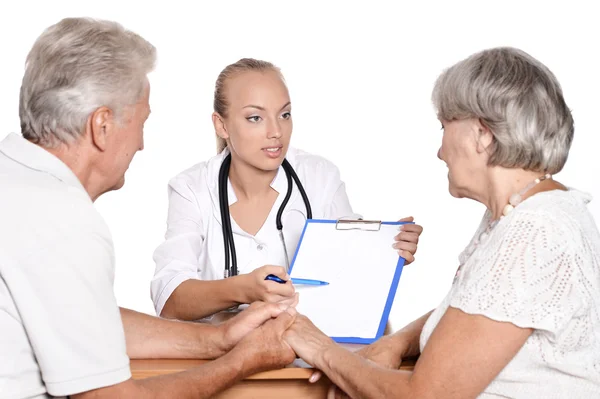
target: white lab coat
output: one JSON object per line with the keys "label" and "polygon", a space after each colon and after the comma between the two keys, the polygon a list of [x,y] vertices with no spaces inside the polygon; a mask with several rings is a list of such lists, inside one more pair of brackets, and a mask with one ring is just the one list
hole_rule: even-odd
{"label": "white lab coat", "polygon": [[[224,277],[224,247],[219,203],[218,186],[219,169],[229,151],[227,149],[208,161],[197,164],[177,175],[168,183],[169,206],[165,241],[154,251],[155,274],[151,284],[151,295],[158,316],[172,292],[183,282],[189,279],[216,280]],[[309,198],[314,219],[336,219],[344,217],[360,217],[353,212],[337,167],[326,159],[290,147],[286,158],[296,172]],[[231,222],[237,257],[238,270],[239,274],[248,273],[264,265],[286,265],[285,255],[279,234],[276,228],[276,215],[287,191],[287,177],[281,166],[271,185],[279,194],[264,224],[255,236],[251,235],[242,230],[232,217]],[[282,221],[287,250],[291,261],[296,250],[306,219],[306,209],[299,190],[294,183],[292,195],[282,215]],[[237,201],[234,191],[228,181],[228,192],[229,206]]]}

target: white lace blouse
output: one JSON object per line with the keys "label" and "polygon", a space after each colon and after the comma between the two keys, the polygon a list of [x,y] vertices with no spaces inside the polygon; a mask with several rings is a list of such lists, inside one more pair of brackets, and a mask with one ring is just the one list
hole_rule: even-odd
{"label": "white lace blouse", "polygon": [[568,191],[555,190],[539,193],[526,199],[505,217],[501,219],[483,240],[475,244],[487,227],[491,216],[488,210],[469,246],[459,255],[459,262],[463,265],[450,291],[439,307],[433,312],[422,330],[420,345],[422,351],[434,329],[449,306],[460,309],[466,313],[482,315],[497,321],[508,322],[523,328],[533,328],[534,332],[515,356],[481,394],[478,398],[600,398],[600,233],[587,207],[592,196],[572,189]]}

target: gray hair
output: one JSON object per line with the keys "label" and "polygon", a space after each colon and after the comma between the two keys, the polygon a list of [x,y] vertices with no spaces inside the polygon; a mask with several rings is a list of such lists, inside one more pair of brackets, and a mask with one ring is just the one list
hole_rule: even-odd
{"label": "gray hair", "polygon": [[22,134],[26,138],[41,145],[52,147],[62,142],[67,144],[78,139],[84,131],[88,116],[103,105],[110,108],[119,119],[125,107],[137,103],[143,94],[148,74],[154,69],[156,58],[156,48],[138,35],[125,29],[119,23],[85,18],[67,18],[46,29],[34,44],[27,58],[21,89],[19,110]]}
{"label": "gray hair", "polygon": [[564,100],[562,90],[554,74],[543,64],[525,52],[515,48],[501,47],[481,51],[459,62],[443,72],[436,82],[431,99],[440,119],[449,121],[458,119],[477,118],[492,132],[494,139],[490,152],[489,165],[523,169],[554,174],[560,172],[566,162],[574,133],[574,123],[571,113]]}

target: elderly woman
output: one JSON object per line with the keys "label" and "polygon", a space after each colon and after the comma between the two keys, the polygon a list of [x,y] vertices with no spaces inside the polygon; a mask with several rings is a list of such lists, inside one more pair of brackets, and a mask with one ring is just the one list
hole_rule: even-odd
{"label": "elderly woman", "polygon": [[[354,354],[336,345],[304,317],[299,317],[285,338],[299,356],[326,374],[340,389],[353,398],[493,398],[600,398],[600,234],[586,205],[591,197],[552,179],[565,165],[573,136],[573,120],[555,76],[543,64],[520,50],[509,48],[495,48],[475,54],[446,70],[438,79],[433,94],[433,101],[444,132],[438,157],[448,165],[449,190],[452,196],[470,198],[485,204],[487,210],[470,243],[458,258],[460,263],[450,291],[438,308],[391,336],[386,337]],[[402,357],[420,355],[413,372],[398,370]]]}

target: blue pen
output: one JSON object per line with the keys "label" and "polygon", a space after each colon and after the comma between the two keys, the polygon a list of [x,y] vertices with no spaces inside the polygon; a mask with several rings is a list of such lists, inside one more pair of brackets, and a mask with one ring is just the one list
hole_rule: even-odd
{"label": "blue pen", "polygon": [[[297,285],[301,284],[306,285],[328,285],[329,283],[324,281],[307,279],[297,278],[291,278],[292,283]],[[286,283],[286,281],[272,274],[270,274],[264,279],[280,283]]]}

